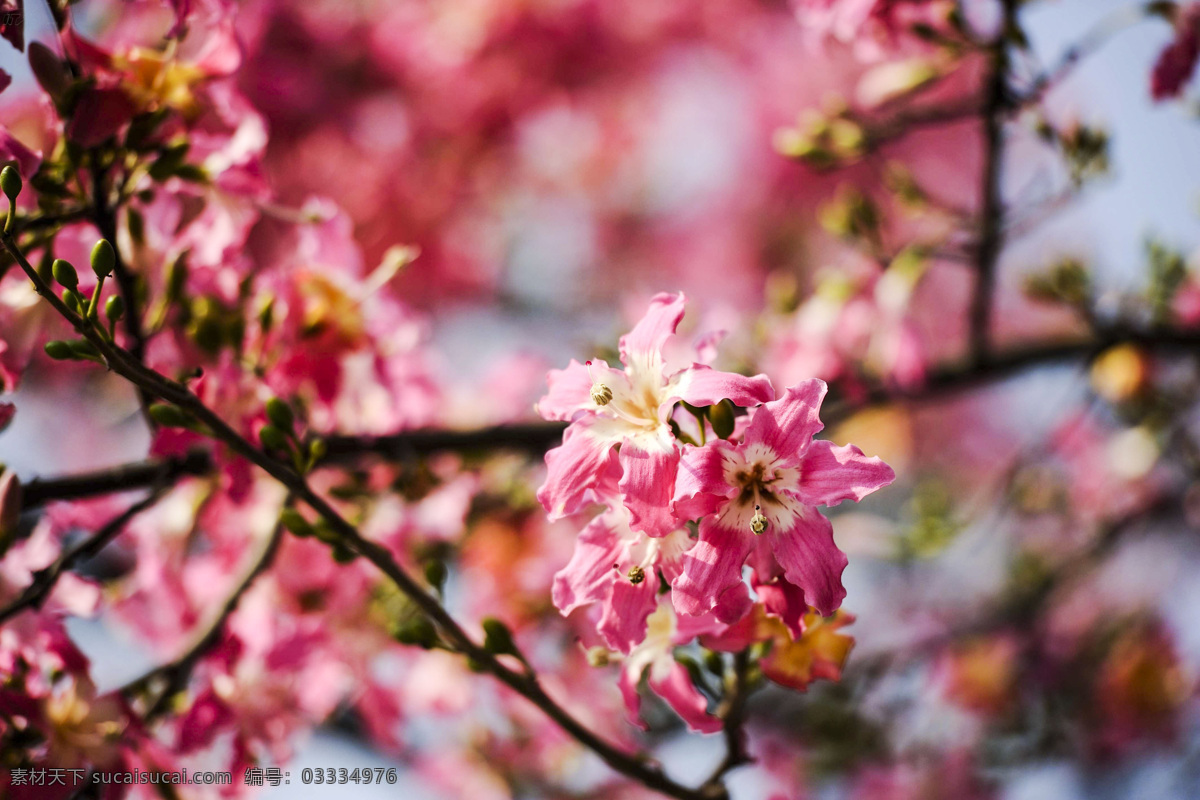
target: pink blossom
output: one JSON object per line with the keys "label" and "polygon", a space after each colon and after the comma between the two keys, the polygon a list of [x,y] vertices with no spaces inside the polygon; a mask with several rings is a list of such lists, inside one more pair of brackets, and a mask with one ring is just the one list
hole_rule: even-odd
{"label": "pink blossom", "polygon": [[619,487],[621,500],[631,515],[631,527],[652,536],[665,536],[677,527],[669,507],[680,450],[667,421],[674,406],[680,400],[702,407],[728,399],[743,407],[770,401],[774,394],[767,376],[746,377],[718,371],[697,363],[667,375],[662,349],[674,334],[684,312],[684,295],[656,294],[645,317],[619,343],[623,372],[597,360],[583,366],[574,360],[566,370],[550,371],[548,393],[538,404],[538,412],[547,419],[571,420],[562,445],[547,454],[548,476],[537,496],[554,519],[576,512],[586,503],[586,492],[596,486],[613,448],[619,446],[618,456],[622,471]]}
{"label": "pink blossom", "polygon": [[780,574],[803,592],[805,601],[827,616],[838,608],[845,594],[840,578],[847,559],[834,543],[831,523],[814,506],[833,505],[849,498],[857,501],[892,482],[895,473],[878,458],[868,458],[854,445],[838,446],[812,437],[824,427],[817,415],[827,387],[823,381],[811,380],[789,388],[781,399],[769,402],[755,412],[740,444],[719,440],[699,448],[689,448],[684,455],[674,501],[677,511],[688,517],[701,516],[698,542],[684,557],[684,572],[672,583],[674,604],[681,613],[701,614],[726,604],[728,593],[743,593],[742,566],[750,556],[757,575],[764,582]]}
{"label": "pink blossom", "polygon": [[1181,10],[1175,10],[1175,38],[1161,53],[1153,69],[1151,80],[1151,93],[1154,100],[1158,101],[1179,96],[1187,82],[1191,79],[1200,56],[1200,3],[1194,1]]}
{"label": "pink blossom", "polygon": [[639,718],[640,698],[637,689],[640,679],[645,675],[652,690],[670,705],[693,730],[708,733],[720,731],[722,724],[720,719],[708,713],[706,699],[693,684],[687,668],[673,658],[674,647],[690,640],[701,633],[714,632],[723,627],[711,616],[689,621],[678,619],[670,604],[664,602],[650,615],[647,634],[644,640],[630,651],[623,664],[620,682],[621,690],[631,722],[644,728]]}

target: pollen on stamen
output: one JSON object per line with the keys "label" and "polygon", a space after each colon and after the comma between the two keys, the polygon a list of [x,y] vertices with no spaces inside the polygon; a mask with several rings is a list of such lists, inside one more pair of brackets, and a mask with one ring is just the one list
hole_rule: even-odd
{"label": "pollen on stamen", "polygon": [[596,381],[592,375],[591,370],[592,361],[588,359],[585,363],[588,370],[589,376],[593,381],[590,391],[590,395],[592,402],[599,406],[604,406],[613,400],[613,394],[610,388],[603,384]]}
{"label": "pollen on stamen", "polygon": [[635,565],[628,571],[628,578],[631,584],[638,585],[644,581],[646,576],[645,571],[642,567]]}
{"label": "pollen on stamen", "polygon": [[761,514],[761,510],[759,505],[755,505],[755,513],[750,522],[750,530],[756,535],[761,535],[765,530],[767,526],[767,520],[765,516]]}

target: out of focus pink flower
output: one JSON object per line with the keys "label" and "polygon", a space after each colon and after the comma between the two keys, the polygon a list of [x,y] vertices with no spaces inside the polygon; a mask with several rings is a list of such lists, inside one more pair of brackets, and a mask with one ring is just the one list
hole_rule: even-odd
{"label": "out of focus pink flower", "polygon": [[1157,101],[1179,96],[1192,77],[1200,56],[1200,2],[1193,2],[1174,11],[1175,38],[1161,53],[1153,69],[1151,77],[1151,95]]}

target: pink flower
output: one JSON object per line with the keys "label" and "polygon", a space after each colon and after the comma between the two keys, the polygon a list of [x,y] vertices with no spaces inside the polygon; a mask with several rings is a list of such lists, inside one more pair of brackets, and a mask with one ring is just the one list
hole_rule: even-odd
{"label": "pink flower", "polygon": [[683,294],[656,294],[646,315],[619,343],[624,371],[613,369],[601,360],[582,365],[573,360],[566,370],[552,370],[548,376],[549,392],[538,402],[538,412],[547,419],[572,421],[561,446],[547,454],[548,476],[537,496],[554,520],[579,510],[599,480],[613,447],[620,447],[618,456],[622,472],[619,484],[620,499],[631,515],[631,527],[652,536],[665,536],[677,527],[670,503],[680,451],[668,421],[675,402],[683,400],[696,406],[709,406],[727,398],[739,406],[757,405],[773,398],[773,390],[766,376],[747,377],[718,371],[696,363],[668,375],[663,350],[683,316],[686,301]]}
{"label": "pink flower", "polygon": [[1175,38],[1161,53],[1153,69],[1151,80],[1151,96],[1157,101],[1179,96],[1184,86],[1191,78],[1200,57],[1200,3],[1192,3],[1185,8],[1175,12]]}
{"label": "pink flower", "polygon": [[617,498],[616,483],[621,474],[615,461],[611,461],[603,494],[612,499],[607,510],[589,523],[580,534],[569,563],[554,576],[553,595],[554,605],[565,615],[582,606],[600,604],[602,610],[597,629],[608,646],[625,653],[645,638],[648,618],[658,604],[659,575],[669,583],[679,574],[681,556],[693,544],[687,532],[681,527],[663,537],[649,538],[630,528],[630,514]]}
{"label": "pink flower", "polygon": [[708,733],[719,731],[723,727],[720,719],[708,713],[706,699],[695,687],[686,667],[674,659],[674,645],[684,643],[701,634],[715,632],[723,627],[712,616],[690,621],[680,621],[669,604],[663,602],[650,617],[647,636],[625,659],[620,680],[620,687],[632,724],[645,727],[640,721],[640,697],[636,688],[644,673],[651,689],[672,707],[692,730]]}
{"label": "pink flower", "polygon": [[845,594],[840,577],[848,560],[834,543],[831,522],[814,508],[818,505],[834,505],[848,498],[857,501],[894,480],[894,472],[878,458],[869,458],[853,445],[840,446],[811,438],[824,427],[817,415],[827,388],[822,380],[810,380],[788,389],[781,399],[767,403],[755,412],[740,444],[719,440],[699,448],[689,448],[683,456],[673,505],[686,517],[701,517],[698,542],[683,558],[683,573],[672,583],[674,604],[681,613],[700,614],[729,605],[729,597],[745,593],[741,568],[751,554],[758,582],[767,583],[781,572],[788,582],[803,591],[805,601],[826,616],[838,608]]}

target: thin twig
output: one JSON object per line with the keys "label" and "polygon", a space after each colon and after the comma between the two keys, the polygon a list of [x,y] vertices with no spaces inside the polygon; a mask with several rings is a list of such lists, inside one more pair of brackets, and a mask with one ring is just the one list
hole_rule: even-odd
{"label": "thin twig", "polygon": [[171,662],[158,666],[122,687],[121,692],[125,697],[131,697],[149,688],[158,681],[166,681],[161,691],[142,716],[145,722],[153,721],[169,709],[172,698],[185,688],[195,666],[220,642],[226,623],[257,578],[269,568],[277,553],[284,534],[284,527],[277,522],[262,550],[255,559],[252,567],[234,589],[213,619],[185,652]]}
{"label": "thin twig", "polygon": [[210,473],[215,466],[208,450],[194,449],[181,456],[154,458],[108,468],[49,479],[33,479],[22,486],[22,511],[34,509],[53,501],[71,500],[137,489],[153,485],[171,485],[184,476],[201,476]]}
{"label": "thin twig", "polygon": [[70,570],[80,561],[94,556],[116,537],[135,516],[156,503],[163,493],[163,489],[157,489],[145,498],[137,502],[102,527],[97,533],[65,552],[50,566],[34,574],[33,581],[12,603],[0,610],[0,625],[25,610],[40,608],[51,593],[62,574]]}

